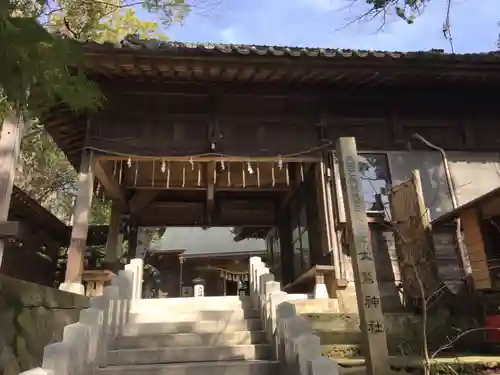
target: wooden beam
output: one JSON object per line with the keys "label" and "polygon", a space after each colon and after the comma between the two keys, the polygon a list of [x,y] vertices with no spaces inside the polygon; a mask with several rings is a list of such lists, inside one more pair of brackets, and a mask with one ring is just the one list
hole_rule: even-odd
{"label": "wooden beam", "polygon": [[400,75],[418,75],[421,79],[438,74],[445,77],[459,76],[464,77],[481,77],[490,74],[496,78],[497,64],[479,64],[480,68],[469,61],[451,62],[447,60],[426,61],[424,70],[420,64],[410,63],[404,58],[395,58],[387,56],[379,58],[337,58],[333,59],[317,58],[295,58],[292,64],[283,64],[283,58],[277,58],[271,55],[265,56],[246,56],[243,60],[240,54],[223,54],[179,56],[158,60],[158,54],[152,54],[148,57],[141,55],[139,64],[137,51],[117,54],[112,51],[90,51],[90,46],[85,58],[85,64],[90,75],[94,70],[94,74],[108,70],[103,68],[104,64],[119,66],[127,65],[138,70],[146,64],[154,71],[182,69],[186,71],[197,71],[208,72],[215,68],[219,70],[229,69],[241,71],[246,69],[275,72],[279,70],[285,73],[298,73],[307,74],[312,72],[332,78],[354,74],[358,77],[378,71],[381,77]]}
{"label": "wooden beam", "polygon": [[276,224],[275,218],[273,214],[269,214],[265,219],[261,216],[257,217],[250,215],[246,215],[246,217],[227,217],[224,215],[218,215],[214,214],[210,223],[205,220],[201,215],[198,219],[191,216],[163,217],[156,215],[140,216],[137,220],[138,225],[148,227],[177,226],[225,226],[232,227],[236,226],[255,227],[272,226]]}
{"label": "wooden beam", "polygon": [[107,236],[106,247],[105,262],[112,264],[118,261],[122,254],[121,251],[122,249],[123,235],[120,231],[121,217],[123,207],[120,201],[116,200],[112,200],[111,211],[109,227]]}
{"label": "wooden beam", "polygon": [[[4,119],[2,128],[0,134],[0,222],[7,222],[13,188],[16,169],[19,158],[22,137],[25,125],[20,113],[9,112]],[[4,240],[0,240],[0,265],[1,267],[5,244]]]}
{"label": "wooden beam", "polygon": [[137,215],[149,205],[155,198],[160,192],[156,190],[142,190],[136,192],[132,197],[128,203],[130,215]]}
{"label": "wooden beam", "polygon": [[368,375],[386,375],[389,370],[389,359],[385,324],[373,252],[370,239],[370,234],[365,211],[361,178],[358,165],[359,161],[355,140],[352,136],[338,139],[337,147],[342,187],[349,234],[349,246],[352,263],[361,330],[365,345],[366,371]]}
{"label": "wooden beam", "polygon": [[[207,156],[181,156],[177,157],[173,156],[134,156],[134,160],[143,161],[157,161],[160,159],[171,162],[193,162],[197,163],[204,162],[208,163],[213,162],[219,162],[223,161],[226,163],[233,162],[246,163],[250,161],[253,162],[277,162],[277,156],[258,156],[254,157],[236,156],[223,156],[209,155]],[[283,163],[294,163],[292,162],[301,163],[313,163],[321,161],[321,155],[308,155],[292,157],[282,157],[281,159]],[[100,163],[108,161],[113,161],[120,160],[124,161],[129,159],[129,156],[123,155],[109,155],[98,155],[95,157]]]}
{"label": "wooden beam", "polygon": [[[390,88],[350,89],[332,90],[329,83],[315,85],[309,88],[303,85],[297,84],[261,83],[257,84],[247,83],[222,82],[208,83],[187,81],[183,82],[161,82],[155,81],[145,82],[131,81],[126,78],[120,79],[97,79],[106,96],[110,97],[116,95],[161,96],[200,97],[209,99],[213,92],[217,91],[219,97],[235,97],[250,98],[255,97],[277,99],[307,99],[314,100],[323,98],[335,103],[341,100],[375,100],[380,101],[382,97],[387,100],[407,98],[409,100],[424,97],[438,100],[444,94],[452,100],[465,99],[464,95],[459,92],[450,92],[448,88],[402,88],[395,91]],[[470,88],[471,94],[480,94],[486,98],[491,97],[495,92],[490,89],[483,87],[479,89]]]}
{"label": "wooden beam", "polygon": [[[281,194],[285,195],[288,191],[289,187],[284,186],[266,187],[244,187],[246,188],[239,187],[235,187],[217,186],[217,192],[225,192],[232,193],[237,192],[242,194],[251,193],[272,193]],[[125,186],[126,190],[142,191],[157,190],[161,191],[178,192],[204,192],[208,189],[205,187],[191,186],[181,187],[177,186],[169,188],[165,187],[140,185],[138,186]]]}
{"label": "wooden beam", "polygon": [[129,234],[128,239],[128,243],[127,258],[129,261],[135,257],[136,253],[138,238],[139,225],[138,224],[134,219],[130,224]]}
{"label": "wooden beam", "polygon": [[210,83],[180,82],[171,82],[161,83],[149,82],[145,83],[135,82],[131,84],[130,81],[124,79],[118,80],[109,80],[99,79],[99,84],[103,87],[103,91],[108,95],[149,95],[199,97],[205,97],[209,99],[215,91],[221,96],[232,96],[274,98],[305,98],[317,96],[328,92],[325,88],[316,88],[308,89],[303,87],[299,89],[293,85],[277,85],[273,84],[269,85],[263,84],[259,85],[245,84],[223,83],[219,82],[214,84]]}
{"label": "wooden beam", "polygon": [[94,174],[106,192],[106,193],[109,198],[119,200],[122,204],[126,204],[124,190],[117,180],[110,173],[105,167],[103,158],[98,157],[94,157],[95,160],[93,168]]}

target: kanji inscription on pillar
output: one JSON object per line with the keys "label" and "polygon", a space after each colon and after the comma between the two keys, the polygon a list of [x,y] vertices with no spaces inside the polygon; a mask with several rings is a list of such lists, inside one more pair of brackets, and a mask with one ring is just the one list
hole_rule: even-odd
{"label": "kanji inscription on pillar", "polygon": [[388,354],[386,333],[379,287],[376,274],[376,270],[372,248],[369,238],[370,234],[365,209],[361,178],[359,171],[357,150],[354,138],[339,138],[337,145],[337,156],[339,161],[341,182],[349,235],[349,246],[353,269],[361,328],[365,343],[366,353],[367,375],[386,375],[388,370]]}

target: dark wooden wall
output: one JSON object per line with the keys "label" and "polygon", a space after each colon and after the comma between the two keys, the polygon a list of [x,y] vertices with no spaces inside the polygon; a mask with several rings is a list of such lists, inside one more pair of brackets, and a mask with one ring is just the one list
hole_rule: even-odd
{"label": "dark wooden wall", "polygon": [[[9,242],[6,247],[0,271],[2,274],[27,281],[49,286],[53,286],[56,280],[57,260],[61,244],[53,238],[48,230],[41,229],[37,226],[26,221],[22,221],[25,231],[21,239],[14,242]],[[45,254],[42,257],[41,253]]]}
{"label": "dark wooden wall", "polygon": [[56,280],[56,263],[53,259],[48,259],[37,254],[40,248],[39,245],[28,244],[20,247],[15,243],[11,243],[6,246],[1,268],[0,273],[7,276],[35,283],[53,287]]}
{"label": "dark wooden wall", "polygon": [[500,116],[495,112],[494,93],[485,92],[422,90],[400,91],[396,90],[366,89],[356,91],[340,87],[289,90],[285,87],[249,86],[223,86],[183,85],[148,86],[135,84],[122,87],[103,87],[108,99],[103,110],[94,116],[86,141],[87,146],[131,154],[164,156],[201,154],[210,151],[211,142],[215,143],[217,152],[235,155],[270,155],[296,153],[327,144],[341,136],[355,136],[360,150],[381,150],[406,149],[409,137],[416,132],[444,148],[451,150],[496,150],[500,144],[500,129],[494,126]]}

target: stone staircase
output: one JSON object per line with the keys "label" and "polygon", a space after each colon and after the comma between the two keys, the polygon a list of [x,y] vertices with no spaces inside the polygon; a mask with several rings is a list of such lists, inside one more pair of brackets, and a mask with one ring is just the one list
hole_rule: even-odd
{"label": "stone staircase", "polygon": [[306,375],[339,375],[339,364],[321,355],[321,339],[313,333],[311,325],[294,305],[308,299],[306,294],[291,294],[281,291],[281,287],[259,257],[251,257],[250,262],[250,297],[210,297],[141,299],[143,263],[142,259],[132,259],[104,289],[103,295],[90,298],[90,308],[81,310],[78,322],[65,325],[61,341],[53,342],[45,346],[41,366],[24,371],[20,375],[247,375],[295,374]]}
{"label": "stone staircase", "polygon": [[128,322],[123,328],[122,333],[107,353],[107,366],[98,369],[96,373],[102,375],[260,375],[280,373],[278,362],[274,360],[275,354],[263,330],[258,311],[253,310],[250,298],[230,296],[225,297],[183,298],[138,300],[132,307]]}
{"label": "stone staircase", "polygon": [[[322,355],[335,361],[342,367],[353,367],[364,365],[365,361],[364,357],[363,336],[360,330],[359,316],[355,313],[332,313],[331,300],[319,300],[295,301],[293,303],[299,316],[303,317],[310,324],[313,334],[320,339]],[[384,313],[389,353],[393,356],[409,354],[413,351],[419,352],[422,331],[420,319],[412,314],[403,312]]]}

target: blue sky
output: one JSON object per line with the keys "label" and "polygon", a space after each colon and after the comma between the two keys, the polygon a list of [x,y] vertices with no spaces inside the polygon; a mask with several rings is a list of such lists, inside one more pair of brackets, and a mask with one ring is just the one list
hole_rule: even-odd
{"label": "blue sky", "polygon": [[[438,48],[450,52],[450,45],[444,38],[441,31],[446,9],[444,0],[433,0],[421,17],[412,26],[393,18],[382,32],[376,32],[379,22],[355,24],[345,28],[341,28],[365,9],[363,0],[359,0],[355,7],[347,7],[351,0],[202,0],[205,5],[188,16],[183,25],[174,25],[166,32],[172,40],[195,42],[211,42],[319,47],[414,51]],[[452,28],[455,50],[459,53],[496,50],[497,36],[500,30],[497,24],[500,19],[500,0],[454,0],[452,11]]]}

